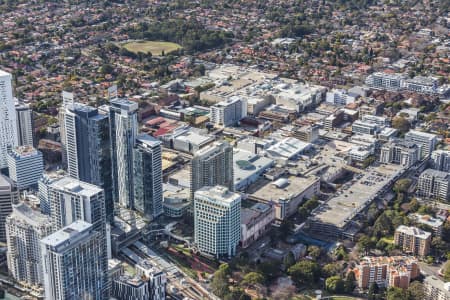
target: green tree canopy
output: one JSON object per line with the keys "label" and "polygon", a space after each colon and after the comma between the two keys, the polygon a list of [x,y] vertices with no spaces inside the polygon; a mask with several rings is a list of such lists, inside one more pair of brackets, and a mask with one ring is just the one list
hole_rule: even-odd
{"label": "green tree canopy", "polygon": [[288,273],[295,281],[306,284],[311,284],[318,280],[320,275],[320,270],[319,266],[316,262],[305,260],[303,260],[298,262],[292,266],[288,269]]}

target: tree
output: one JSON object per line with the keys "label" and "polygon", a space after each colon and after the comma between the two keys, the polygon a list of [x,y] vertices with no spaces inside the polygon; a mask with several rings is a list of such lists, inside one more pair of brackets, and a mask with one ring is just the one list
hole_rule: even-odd
{"label": "tree", "polygon": [[417,212],[418,208],[419,210],[420,205],[416,198],[413,198],[409,203],[409,211],[413,212]]}
{"label": "tree", "polygon": [[445,242],[450,242],[450,221],[446,221],[443,226],[442,231],[442,237]]}
{"label": "tree", "polygon": [[403,134],[409,131],[410,127],[410,123],[409,122],[405,117],[401,116],[397,116],[393,119],[392,123],[392,127],[399,130],[401,134],[402,133]]}
{"label": "tree", "polygon": [[326,290],[331,293],[343,293],[344,291],[344,282],[340,276],[333,276],[326,279],[325,284]]}
{"label": "tree", "polygon": [[408,300],[421,300],[425,299],[425,292],[424,287],[422,283],[418,281],[413,281],[408,288],[407,291]]}
{"label": "tree", "polygon": [[379,287],[377,283],[375,282],[374,282],[369,286],[368,295],[368,300],[374,300],[379,293]]}
{"label": "tree", "polygon": [[298,210],[298,212],[299,216],[302,221],[306,220],[307,216],[308,218],[309,213],[307,209],[303,206],[300,206]]}
{"label": "tree", "polygon": [[322,275],[325,279],[326,278],[336,275],[340,272],[341,268],[339,264],[335,263],[330,263],[325,265],[324,265],[322,269]]}
{"label": "tree", "polygon": [[243,279],[241,283],[245,286],[254,286],[258,284],[262,284],[265,280],[264,276],[262,274],[255,272],[251,272],[247,274],[246,274]]}
{"label": "tree", "polygon": [[403,193],[407,192],[409,187],[411,184],[411,179],[405,178],[404,178],[396,181],[394,185],[394,191],[398,193]]}
{"label": "tree", "polygon": [[387,300],[408,300],[407,294],[406,293],[403,289],[395,287],[391,287],[387,290],[386,299]]}
{"label": "tree", "polygon": [[286,269],[288,269],[293,265],[294,265],[296,261],[295,260],[294,253],[293,255],[292,251],[288,251],[290,252],[284,257],[283,262],[284,265]]}
{"label": "tree", "polygon": [[446,281],[450,281],[450,262],[447,262],[444,268],[444,278]]}
{"label": "tree", "polygon": [[369,237],[365,235],[362,235],[359,240],[357,244],[359,249],[362,250],[366,255],[368,251],[373,248],[373,243]]}
{"label": "tree", "polygon": [[312,245],[308,247],[308,255],[314,258],[315,259],[319,258],[322,252],[321,248],[317,246]]}
{"label": "tree", "polygon": [[311,284],[318,280],[320,275],[320,269],[317,263],[312,261],[303,260],[303,261],[298,262],[292,266],[288,269],[288,273],[295,281],[306,284]]}
{"label": "tree", "polygon": [[213,279],[211,283],[211,287],[214,294],[221,298],[223,298],[230,292],[228,284],[228,276],[229,276],[231,272],[229,268],[228,264],[221,264],[219,268],[214,274],[214,275]]}
{"label": "tree", "polygon": [[353,271],[349,271],[351,272],[348,272],[344,283],[345,292],[348,293],[352,293],[354,290],[356,286],[355,281],[356,283],[356,279],[355,274]]}

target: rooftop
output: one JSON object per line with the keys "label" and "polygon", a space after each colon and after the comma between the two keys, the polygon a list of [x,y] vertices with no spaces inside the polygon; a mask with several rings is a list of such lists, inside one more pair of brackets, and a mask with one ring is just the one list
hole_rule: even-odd
{"label": "rooftop", "polygon": [[34,147],[30,146],[18,146],[13,149],[12,152],[14,154],[20,158],[22,158],[36,155],[39,153]]}
{"label": "rooftop", "polygon": [[42,214],[41,212],[31,208],[31,207],[22,202],[13,206],[13,211],[11,215],[10,214],[10,218],[17,219],[15,220],[20,219],[24,220],[27,224],[29,224],[33,226],[37,226],[46,225],[50,226],[50,218],[46,215]]}
{"label": "rooftop", "polygon": [[443,220],[427,215],[413,214],[411,214],[410,217],[417,222],[423,224],[425,224],[432,227],[439,227],[443,225]]}
{"label": "rooftop", "polygon": [[90,197],[103,192],[103,189],[91,184],[80,181],[71,177],[66,176],[51,183],[50,187],[57,190],[69,192],[75,194],[82,196]]}
{"label": "rooftop", "polygon": [[139,144],[146,147],[152,148],[157,147],[161,145],[161,141],[147,134],[139,134],[136,138],[138,144]]}
{"label": "rooftop", "polygon": [[200,197],[205,198],[206,198],[212,202],[218,202],[229,205],[241,199],[241,197],[239,194],[231,192],[227,187],[219,186],[215,186],[213,187],[204,187],[196,191],[195,194],[194,198]]}
{"label": "rooftop", "polygon": [[77,220],[71,224],[57,231],[41,240],[42,243],[52,247],[60,246],[67,242],[71,243],[77,241],[81,234],[88,232],[92,226],[91,224],[81,220]]}
{"label": "rooftop", "polygon": [[287,178],[286,177],[280,178],[275,182],[263,179],[256,183],[258,185],[250,187],[249,191],[254,197],[262,199],[269,201],[277,201],[281,199],[289,200],[297,196],[302,193],[312,185],[320,179],[314,176],[304,177],[291,176]]}
{"label": "rooftop", "polygon": [[397,227],[396,232],[400,232],[405,234],[415,236],[416,238],[425,239],[429,238],[431,235],[431,233],[423,230],[416,227],[410,227],[403,225],[399,225],[401,226]]}
{"label": "rooftop", "polygon": [[324,223],[328,223],[336,226],[342,228],[361,210],[373,201],[377,193],[385,188],[387,184],[401,172],[402,167],[398,165],[380,165],[382,166],[368,168],[366,172],[361,174],[359,179],[346,190],[337,191],[336,195],[318,208],[313,215],[312,221],[318,221]]}
{"label": "rooftop", "polygon": [[420,177],[437,177],[443,179],[449,179],[450,181],[450,173],[433,169],[425,169],[420,175]]}

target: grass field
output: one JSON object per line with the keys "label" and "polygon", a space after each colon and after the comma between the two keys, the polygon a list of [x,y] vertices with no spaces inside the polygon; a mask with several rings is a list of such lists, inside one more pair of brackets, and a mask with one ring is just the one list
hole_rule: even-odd
{"label": "grass field", "polygon": [[163,50],[165,54],[166,54],[179,49],[183,47],[175,43],[168,42],[148,41],[134,41],[136,42],[131,42],[121,45],[129,51],[136,53],[141,52],[145,53],[150,52],[156,56],[162,55]]}

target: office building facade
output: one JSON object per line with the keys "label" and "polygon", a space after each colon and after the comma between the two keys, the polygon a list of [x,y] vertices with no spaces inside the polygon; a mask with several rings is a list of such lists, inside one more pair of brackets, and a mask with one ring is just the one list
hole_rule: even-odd
{"label": "office building facade", "polygon": [[41,246],[45,296],[45,300],[94,299],[108,299],[107,282],[107,264],[105,267],[101,258],[103,254],[102,247],[99,247],[103,238],[100,232],[95,231],[93,225],[83,221],[78,220],[41,240]]}
{"label": "office building facade", "polygon": [[194,203],[194,232],[195,244],[200,252],[217,258],[226,256],[231,257],[235,255],[237,246],[240,240],[241,212],[241,195],[228,191],[228,188],[221,186],[216,186],[212,187],[205,187],[195,192]]}
{"label": "office building facade", "polygon": [[151,220],[163,214],[163,200],[162,177],[162,166],[161,145],[160,141],[146,134],[142,134],[137,137],[133,157],[133,167],[134,209],[140,212],[147,218]]}
{"label": "office building facade", "polygon": [[16,122],[18,145],[21,146],[33,146],[34,140],[33,118],[33,114],[32,110],[28,105],[16,103],[15,107],[16,115]]}
{"label": "office building facade", "polygon": [[133,154],[134,146],[138,130],[138,122],[137,118],[138,104],[124,99],[115,99],[110,102],[109,112],[110,122],[110,131],[112,155],[113,187],[113,191],[114,199],[122,206],[128,208],[132,208],[133,204],[133,189],[132,185],[133,165]]}
{"label": "office building facade", "polygon": [[13,205],[13,212],[6,218],[6,233],[8,249],[7,257],[8,269],[12,277],[20,284],[31,288],[38,291],[41,289],[44,281],[41,259],[41,255],[40,240],[44,238],[52,233],[52,226],[49,217],[35,210],[23,203]]}
{"label": "office building facade", "polygon": [[232,191],[233,189],[233,148],[226,142],[216,142],[196,152],[191,163],[191,176],[190,185],[191,199],[192,199],[195,191],[205,186],[213,186],[218,185],[225,186]]}
{"label": "office building facade", "polygon": [[8,167],[7,160],[7,155],[8,149],[12,148],[18,145],[17,137],[16,118],[15,105],[12,92],[12,74],[0,70],[0,170]]}
{"label": "office building facade", "polygon": [[113,186],[112,180],[111,157],[111,144],[109,126],[109,119],[108,115],[100,114],[97,109],[89,106],[78,104],[70,104],[65,107],[64,119],[65,117],[66,154],[68,174],[72,177],[84,182],[93,184],[103,188],[105,196],[105,205],[107,213],[107,218],[111,223],[114,213]]}
{"label": "office building facade", "polygon": [[11,179],[15,181],[18,189],[37,188],[39,178],[43,175],[44,165],[43,157],[42,153],[31,146],[19,146],[14,148],[8,152],[8,163],[9,175]]}

